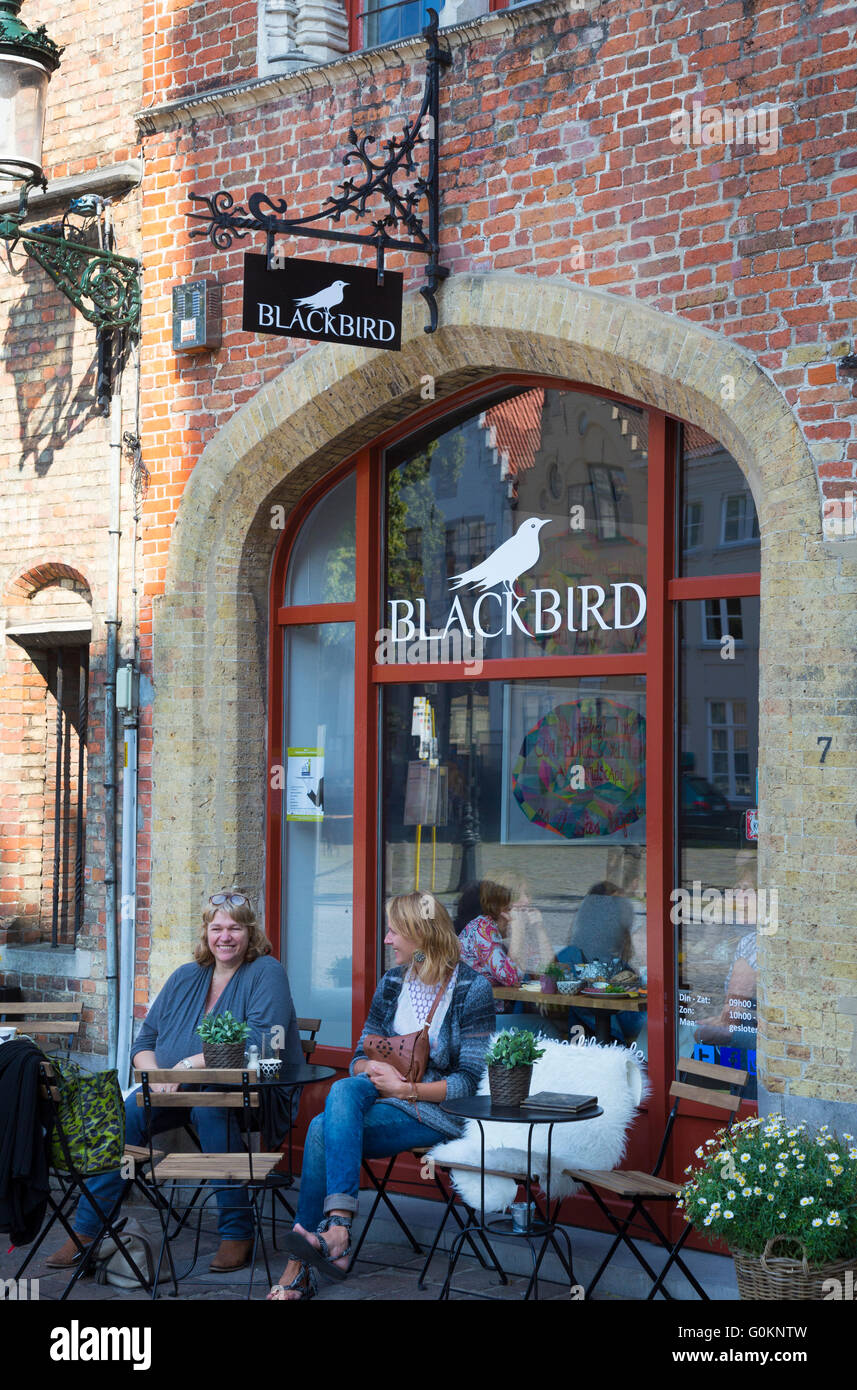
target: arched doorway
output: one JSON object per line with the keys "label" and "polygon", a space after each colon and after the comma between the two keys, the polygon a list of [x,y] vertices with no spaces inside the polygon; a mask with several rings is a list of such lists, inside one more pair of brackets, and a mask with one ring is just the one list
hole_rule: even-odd
{"label": "arched doorway", "polygon": [[[506,882],[516,903],[519,964],[537,976],[547,954],[641,973],[649,993],[617,1008],[554,1014],[553,1020],[641,1047],[653,1086],[646,1119],[635,1131],[634,1159],[646,1163],[660,1135],[677,1050],[755,1069],[752,920],[735,920],[734,888],[752,877],[758,714],[758,527],[752,496],[735,459],[705,432],[628,398],[549,378],[505,375],[487,379],[423,410],[358,452],[308,492],[294,511],[274,560],[271,594],[269,754],[283,775],[269,789],[266,921],[287,965],[299,1012],[322,1016],[325,1060],[345,1066],[383,966],[381,920],[384,897],[420,886],[434,890],[454,915],[464,889],[475,881]],[[691,1119],[680,1147],[698,1142]]]}

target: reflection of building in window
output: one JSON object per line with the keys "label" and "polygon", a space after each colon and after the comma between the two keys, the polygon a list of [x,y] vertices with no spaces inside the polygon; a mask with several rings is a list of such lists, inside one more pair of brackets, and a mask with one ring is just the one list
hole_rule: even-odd
{"label": "reflection of building in window", "polygon": [[630,501],[623,469],[591,466],[589,470],[590,484],[598,530],[599,540],[615,540],[628,532],[623,530],[631,521]]}
{"label": "reflection of building in window", "polygon": [[709,747],[709,776],[712,783],[728,798],[751,798],[751,787],[749,747],[749,732],[747,724],[747,706],[745,700],[708,700],[707,704]]}
{"label": "reflection of building in window", "polygon": [[495,526],[478,516],[477,518],[463,518],[446,528],[446,555],[448,575],[459,573],[485,560],[488,554],[494,547]]}
{"label": "reflection of building in window", "polygon": [[537,453],[542,445],[542,419],[546,393],[541,387],[496,403],[479,416],[479,424],[486,432],[488,448],[493,451],[501,480],[514,479],[533,468]]}
{"label": "reflection of building in window", "polygon": [[422,560],[422,527],[416,527],[405,530],[405,548],[407,559],[421,564]]}
{"label": "reflection of building in window", "polygon": [[740,543],[759,536],[758,517],[751,497],[747,491],[723,497],[722,509],[721,544],[733,544]]}
{"label": "reflection of building in window", "polygon": [[720,642],[724,636],[731,636],[737,641],[743,641],[742,601],[739,597],[704,600],[703,640],[707,642]]}
{"label": "reflection of building in window", "polygon": [[703,503],[699,501],[685,503],[683,522],[683,550],[689,550],[701,546],[703,539]]}

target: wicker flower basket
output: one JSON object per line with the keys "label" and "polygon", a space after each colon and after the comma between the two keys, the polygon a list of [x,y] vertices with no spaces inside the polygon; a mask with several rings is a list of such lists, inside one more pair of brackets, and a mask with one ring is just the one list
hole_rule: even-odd
{"label": "wicker flower basket", "polygon": [[740,1298],[746,1300],[789,1301],[822,1301],[830,1290],[823,1287],[827,1280],[834,1279],[844,1283],[846,1272],[850,1270],[857,1272],[857,1256],[820,1266],[810,1267],[804,1252],[800,1259],[771,1255],[776,1243],[785,1240],[795,1245],[794,1237],[776,1236],[767,1242],[763,1253],[760,1257],[737,1249],[732,1250]]}
{"label": "wicker flower basket", "polygon": [[507,1067],[501,1064],[490,1064],[487,1069],[491,1099],[494,1104],[509,1106],[519,1106],[529,1093],[533,1068],[532,1064]]}
{"label": "wicker flower basket", "polygon": [[245,1064],[245,1042],[225,1044],[213,1044],[203,1043],[203,1053],[206,1068],[243,1068]]}

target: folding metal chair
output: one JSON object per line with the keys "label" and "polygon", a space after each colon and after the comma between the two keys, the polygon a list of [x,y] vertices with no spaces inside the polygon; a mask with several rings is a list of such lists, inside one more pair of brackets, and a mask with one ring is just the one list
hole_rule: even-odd
{"label": "folding metal chair", "polygon": [[[565,1173],[584,1187],[617,1232],[615,1238],[586,1291],[588,1299],[621,1243],[627,1247],[653,1282],[646,1299],[653,1299],[659,1291],[665,1299],[673,1298],[663,1285],[666,1276],[674,1264],[680,1269],[701,1299],[708,1301],[708,1296],[679,1254],[692,1228],[688,1223],[674,1244],[645,1208],[650,1203],[675,1203],[681,1188],[680,1184],[660,1177],[682,1098],[704,1103],[728,1113],[727,1128],[732,1126],[748,1077],[748,1072],[690,1058],[680,1058],[670,1092],[674,1102],[669,1114],[657,1160],[651,1173],[635,1170],[593,1170],[581,1168],[566,1169]],[[657,1274],[628,1235],[637,1217],[643,1222],[634,1228],[634,1234],[652,1237],[669,1253],[661,1272]],[[601,1197],[599,1188],[632,1204],[627,1217],[618,1217]],[[708,1086],[688,1083],[681,1078],[688,1075],[708,1081]]]}
{"label": "folding metal chair", "polygon": [[[177,1069],[134,1072],[142,1087],[136,1102],[146,1110],[148,1146],[151,1159],[151,1185],[157,1196],[162,1236],[151,1296],[156,1296],[159,1277],[166,1257],[174,1291],[178,1295],[178,1282],[192,1271],[198,1259],[204,1204],[217,1194],[215,1186],[205,1193],[207,1185],[239,1182],[246,1188],[253,1222],[253,1238],[247,1296],[251,1296],[258,1251],[261,1247],[267,1278],[272,1282],[262,1227],[260,1196],[264,1199],[265,1179],[282,1156],[280,1152],[253,1152],[250,1135],[252,1113],[261,1109],[260,1091],[255,1090],[246,1069]],[[241,1151],[177,1153],[156,1159],[152,1144],[153,1110],[163,1107],[181,1109],[205,1107],[235,1109],[246,1145]],[[170,1246],[195,1212],[197,1218],[192,1258],[186,1268],[178,1272]],[[175,1092],[153,1092],[152,1085],[167,1082],[189,1088]],[[182,1211],[177,1204],[176,1199],[183,1191],[191,1194]],[[201,1088],[237,1086],[237,1090],[192,1089],[195,1084]]]}
{"label": "folding metal chair", "polygon": [[[478,1225],[478,1214],[458,1194],[452,1183],[450,1175],[453,1170],[480,1171],[478,1167],[460,1163],[448,1165],[431,1162],[429,1180],[433,1182],[444,1203],[439,1223],[418,1279],[418,1287],[423,1288],[432,1261],[438,1249],[443,1232],[451,1217],[483,1269],[493,1268],[502,1284],[508,1284],[508,1278],[484,1232],[469,1234],[470,1228]],[[424,1252],[386,1190],[397,1159],[407,1154],[422,1164],[429,1149],[417,1148],[388,1158],[384,1171],[378,1177],[370,1164],[384,1160],[364,1160],[362,1166],[375,1191],[375,1197],[354,1249],[352,1264],[357,1260],[379,1207],[383,1203],[403,1232],[414,1252],[420,1255]],[[511,1177],[520,1184],[526,1183],[526,1176],[486,1169],[486,1176]],[[543,1216],[537,1196],[532,1194],[539,1216]],[[458,1206],[462,1207],[467,1219],[462,1219]]]}
{"label": "folding metal chair", "polygon": [[[46,1142],[50,1153],[52,1135],[57,1136],[64,1161],[63,1166],[51,1162],[50,1173],[60,1186],[59,1202],[51,1193],[48,1197],[49,1218],[14,1277],[19,1280],[55,1224],[59,1223],[78,1248],[81,1256],[59,1300],[64,1301],[77,1281],[91,1268],[101,1240],[109,1235],[143,1289],[153,1293],[157,1283],[151,1284],[123,1244],[120,1233],[124,1222],[116,1220],[122,1201],[122,1194],[107,1211],[88,1187],[86,1174],[80,1172],[75,1164],[59,1112],[60,1093],[56,1073],[49,1060],[45,1059],[40,1065],[40,1096],[45,1108]],[[91,1243],[83,1245],[68,1220],[69,1209],[84,1196],[97,1214],[101,1225]],[[134,1163],[134,1181],[138,1177],[137,1164],[150,1159],[151,1155],[137,1150],[126,1150],[126,1154]]]}

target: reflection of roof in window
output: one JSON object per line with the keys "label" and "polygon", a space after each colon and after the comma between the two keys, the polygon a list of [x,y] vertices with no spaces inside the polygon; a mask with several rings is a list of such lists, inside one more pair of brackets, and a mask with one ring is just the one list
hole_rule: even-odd
{"label": "reflection of roof in window", "polygon": [[684,427],[684,444],[683,451],[685,457],[705,457],[718,452],[726,452],[716,440],[697,425],[686,423]]}
{"label": "reflection of roof in window", "polygon": [[498,403],[484,412],[480,418],[480,425],[486,430],[489,447],[497,451],[502,476],[517,475],[534,467],[535,458],[541,443],[541,424],[545,393],[544,389],[538,388]]}

